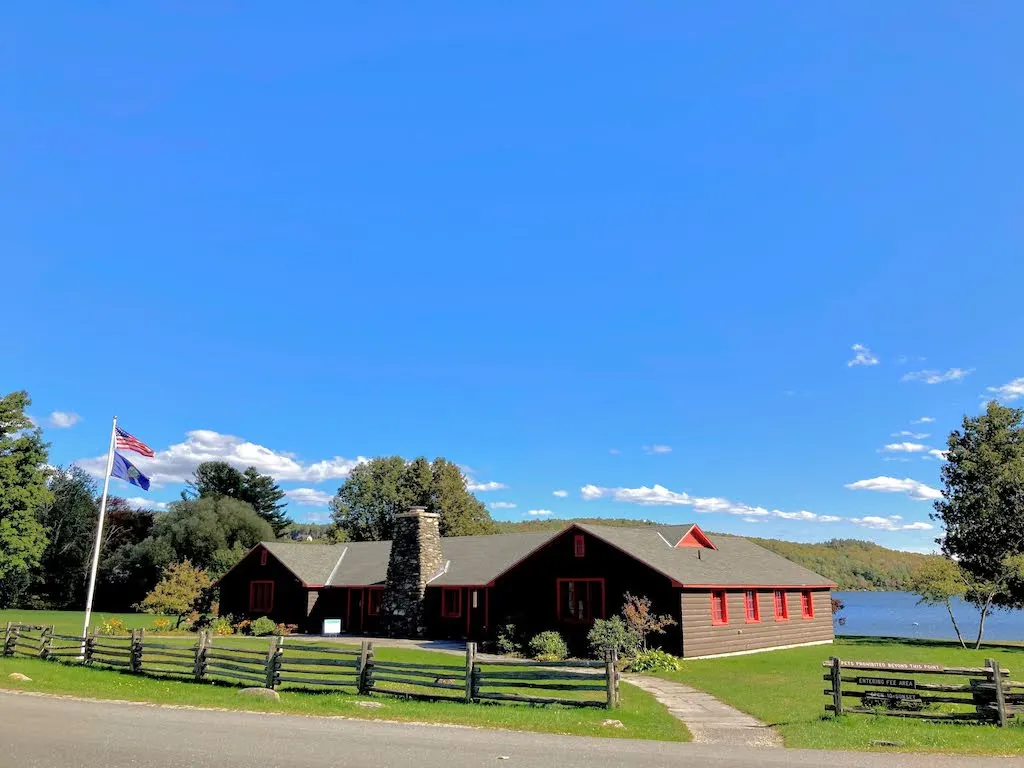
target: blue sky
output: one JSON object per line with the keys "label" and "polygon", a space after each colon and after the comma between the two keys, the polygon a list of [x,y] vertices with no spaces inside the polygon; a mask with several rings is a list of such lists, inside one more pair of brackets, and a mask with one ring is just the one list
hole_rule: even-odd
{"label": "blue sky", "polygon": [[739,14],[714,4],[516,3],[309,4],[301,13],[278,3],[179,2],[4,4],[0,53],[0,239],[7,329],[0,358],[0,390],[29,389],[56,462],[92,466],[105,449],[111,415],[159,451],[155,462],[137,462],[159,482],[148,498],[167,503],[196,462],[211,457],[258,465],[292,491],[292,513],[301,519],[326,519],[324,502],[358,458],[386,454],[445,456],[465,466],[497,517],[599,515],[699,522],[704,528],[802,540],[855,536],[905,548],[928,548],[937,531],[926,527],[946,433],[988,395],[1010,403],[1024,395],[1021,312],[1024,98],[1020,3],[750,4]]}

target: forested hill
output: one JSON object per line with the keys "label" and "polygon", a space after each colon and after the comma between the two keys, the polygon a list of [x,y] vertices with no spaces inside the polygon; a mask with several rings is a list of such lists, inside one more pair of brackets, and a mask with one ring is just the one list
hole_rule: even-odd
{"label": "forested hill", "polygon": [[[836,539],[825,542],[810,544],[752,537],[744,537],[837,583],[839,590],[869,590],[874,591],[905,590],[911,572],[929,556],[889,549],[871,542],[852,539]],[[558,530],[573,522],[591,523],[601,525],[633,526],[651,524],[634,520],[586,518],[572,521],[552,519],[515,522],[497,521],[497,525],[501,533],[550,530]]]}

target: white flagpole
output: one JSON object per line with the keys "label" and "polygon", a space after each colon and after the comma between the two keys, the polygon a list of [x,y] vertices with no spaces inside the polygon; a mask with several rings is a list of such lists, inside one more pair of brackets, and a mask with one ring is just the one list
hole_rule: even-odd
{"label": "white flagpole", "polygon": [[82,633],[83,641],[82,649],[84,654],[84,643],[88,633],[91,616],[99,559],[102,541],[102,536],[109,484],[113,464],[116,441],[116,430],[117,416],[113,417],[104,482],[92,559],[91,569],[88,586],[84,625]]}

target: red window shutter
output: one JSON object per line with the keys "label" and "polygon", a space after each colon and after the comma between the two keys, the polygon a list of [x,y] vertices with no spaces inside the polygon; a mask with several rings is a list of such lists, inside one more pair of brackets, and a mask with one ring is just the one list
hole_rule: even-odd
{"label": "red window shutter", "polygon": [[574,547],[575,557],[580,558],[585,556],[585,540],[583,535],[577,534],[574,539]]}
{"label": "red window shutter", "polygon": [[267,549],[262,549],[260,555],[260,565],[264,567],[267,563],[268,555]]}
{"label": "red window shutter", "polygon": [[787,598],[785,590],[774,590],[774,597],[775,617],[777,621],[788,620],[788,611]]}

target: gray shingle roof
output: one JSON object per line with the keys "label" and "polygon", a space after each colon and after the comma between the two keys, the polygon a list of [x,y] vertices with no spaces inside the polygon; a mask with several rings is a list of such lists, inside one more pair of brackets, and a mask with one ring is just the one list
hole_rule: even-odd
{"label": "gray shingle roof", "polygon": [[[578,528],[616,547],[684,586],[708,585],[793,586],[832,586],[831,581],[740,537],[716,535],[712,542],[718,549],[677,548],[673,546],[692,526],[613,527],[590,524],[577,524]],[[385,581],[391,541],[324,545],[283,542],[264,542],[267,550],[308,586],[363,586],[381,584]],[[448,569],[430,580],[431,585],[486,585],[535,550],[564,531],[443,538],[441,543]]]}

